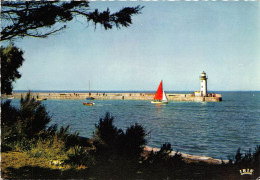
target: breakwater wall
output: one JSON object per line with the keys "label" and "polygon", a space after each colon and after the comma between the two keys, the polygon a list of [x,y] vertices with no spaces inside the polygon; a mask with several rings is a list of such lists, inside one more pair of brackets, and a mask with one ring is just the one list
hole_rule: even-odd
{"label": "breakwater wall", "polygon": [[[55,93],[51,93],[31,92],[31,96],[37,99],[85,99],[90,96],[96,99],[97,100],[153,100],[155,93]],[[205,97],[195,96],[195,94],[167,94],[167,97],[169,101],[184,101],[205,102],[217,102],[222,101],[222,95],[220,94],[216,94],[212,93],[214,94],[208,94],[208,97]],[[23,96],[24,98],[27,93],[28,92],[24,92],[20,93],[16,92],[11,95],[6,95],[2,94],[2,98],[4,99],[8,98],[10,99],[14,98],[15,99],[19,99]]]}

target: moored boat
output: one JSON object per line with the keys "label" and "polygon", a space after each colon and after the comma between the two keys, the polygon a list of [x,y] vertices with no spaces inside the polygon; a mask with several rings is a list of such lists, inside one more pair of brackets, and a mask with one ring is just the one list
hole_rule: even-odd
{"label": "moored boat", "polygon": [[47,100],[47,98],[42,98],[44,99],[38,98],[35,100],[40,101]]}
{"label": "moored boat", "polygon": [[92,97],[91,98],[90,85],[90,80],[89,82],[89,97],[86,98],[86,100],[94,100],[96,98]]}
{"label": "moored boat", "polygon": [[83,105],[88,106],[94,106],[95,103],[91,102],[86,102],[88,103],[84,102],[83,101]]}
{"label": "moored boat", "polygon": [[150,102],[152,103],[161,104],[168,104],[168,100],[166,95],[163,89],[163,85],[162,81],[161,81],[158,88],[156,93],[154,97],[154,100]]}
{"label": "moored boat", "polygon": [[94,100],[96,98],[92,97],[87,97],[86,100]]}

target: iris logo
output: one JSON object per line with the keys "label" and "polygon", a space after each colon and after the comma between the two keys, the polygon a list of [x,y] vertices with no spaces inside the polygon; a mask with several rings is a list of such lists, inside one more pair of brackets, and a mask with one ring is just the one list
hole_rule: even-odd
{"label": "iris logo", "polygon": [[241,175],[252,175],[252,174],[254,170],[252,169],[241,169],[240,172]]}

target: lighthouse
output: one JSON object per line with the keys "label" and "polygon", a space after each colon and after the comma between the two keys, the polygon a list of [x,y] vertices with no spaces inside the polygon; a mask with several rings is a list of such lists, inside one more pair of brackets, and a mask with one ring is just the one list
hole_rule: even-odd
{"label": "lighthouse", "polygon": [[201,84],[200,91],[200,92],[203,97],[207,97],[207,79],[209,78],[206,77],[206,73],[203,71],[200,77]]}

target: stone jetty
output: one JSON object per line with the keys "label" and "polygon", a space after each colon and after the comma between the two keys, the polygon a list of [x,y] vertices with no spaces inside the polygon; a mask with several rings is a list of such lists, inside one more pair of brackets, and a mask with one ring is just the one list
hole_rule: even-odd
{"label": "stone jetty", "polygon": [[[90,96],[96,99],[97,100],[153,100],[155,93],[98,93],[100,92],[94,93],[60,93],[54,92],[56,93],[36,92],[31,92],[32,97],[36,99],[85,99]],[[198,96],[197,97],[195,93],[193,94],[167,94],[167,97],[169,101],[184,101],[205,102],[217,102],[222,101],[222,95],[213,93],[211,94],[207,94],[207,96]],[[10,99],[14,98],[15,99],[19,99],[27,94],[27,92],[16,92],[11,95],[6,95],[2,94],[2,98],[4,99],[8,98]]]}
{"label": "stone jetty", "polygon": [[[92,97],[96,99],[97,100],[147,100],[152,101],[154,97],[155,93],[101,93],[97,92],[85,93],[79,93],[75,92],[71,93],[62,93],[54,92],[50,93],[38,92],[34,92],[30,94],[35,98],[38,99],[85,99],[88,97]],[[207,82],[208,78],[205,73],[204,70],[199,78],[200,80],[200,91],[195,91],[194,93],[190,94],[167,94],[168,101],[185,101],[206,102],[217,102],[222,101],[222,95],[220,94],[212,93],[208,93],[207,88]],[[21,96],[25,96],[26,93],[20,93],[16,92],[11,95],[6,95],[2,94],[2,98],[13,98],[18,99],[16,98],[21,98]]]}

